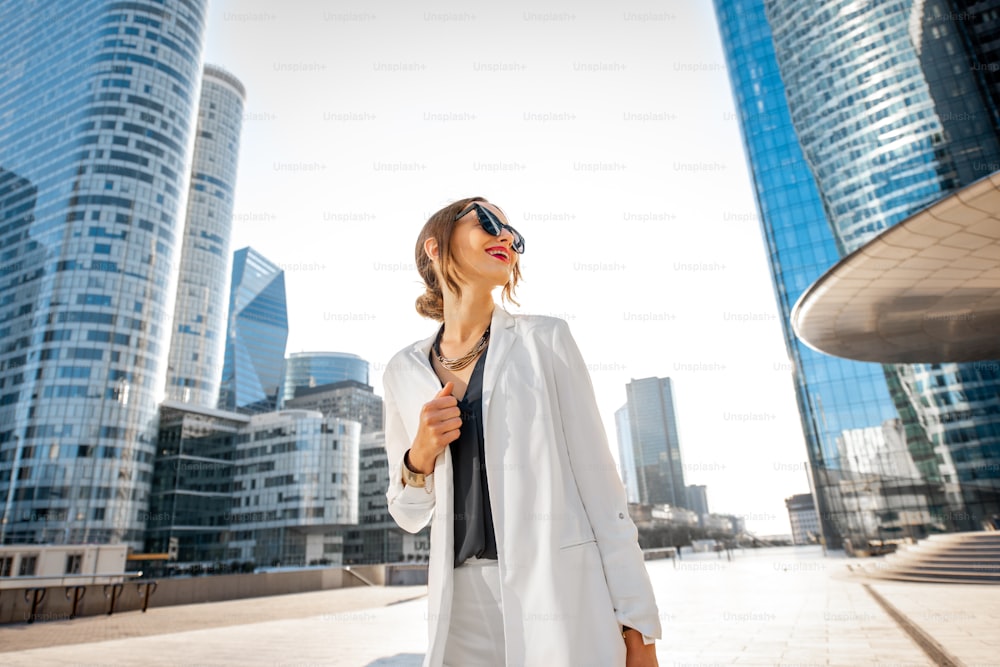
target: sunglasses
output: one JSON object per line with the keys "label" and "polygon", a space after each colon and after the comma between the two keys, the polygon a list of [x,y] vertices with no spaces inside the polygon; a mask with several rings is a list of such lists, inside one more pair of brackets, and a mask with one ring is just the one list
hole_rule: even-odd
{"label": "sunglasses", "polygon": [[497,215],[477,202],[474,202],[455,217],[456,221],[467,215],[470,211],[475,210],[480,224],[483,229],[490,234],[498,237],[504,229],[509,230],[513,236],[512,249],[519,254],[524,253],[524,237],[512,227],[502,222]]}

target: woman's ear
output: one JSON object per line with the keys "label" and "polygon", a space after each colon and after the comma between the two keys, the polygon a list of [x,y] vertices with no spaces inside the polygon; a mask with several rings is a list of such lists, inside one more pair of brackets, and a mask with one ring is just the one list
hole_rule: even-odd
{"label": "woman's ear", "polygon": [[424,247],[425,254],[433,261],[438,260],[438,248],[437,239],[430,237],[425,240]]}

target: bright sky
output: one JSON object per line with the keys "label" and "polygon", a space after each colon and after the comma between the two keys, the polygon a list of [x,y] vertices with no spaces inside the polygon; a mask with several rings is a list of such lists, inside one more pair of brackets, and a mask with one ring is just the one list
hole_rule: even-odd
{"label": "bright sky", "polygon": [[555,315],[566,319],[589,365],[614,457],[618,458],[614,419],[631,378],[673,377],[686,483],[707,485],[710,510],[746,516],[748,528],[761,534],[790,533],[783,498],[809,491],[805,450],[792,383],[714,15],[709,2],[633,2],[600,8],[530,3],[433,3],[428,10],[409,3],[236,0],[212,0],[205,61],[228,69],[246,85],[248,96],[241,143],[232,250],[251,245],[286,270],[290,331],[288,350],[356,352],[373,364],[371,382],[380,395],[384,364],[397,350],[434,332],[436,324],[417,315],[412,304],[422,290],[413,255],[417,233],[431,212],[458,198],[481,195],[500,205],[526,240],[516,312]]}

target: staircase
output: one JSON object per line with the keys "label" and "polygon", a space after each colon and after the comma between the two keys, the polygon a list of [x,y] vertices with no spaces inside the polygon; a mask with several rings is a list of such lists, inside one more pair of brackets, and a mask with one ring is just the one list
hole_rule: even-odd
{"label": "staircase", "polygon": [[870,577],[897,580],[936,583],[963,583],[1000,584],[1000,531],[935,534],[913,545],[902,545],[895,553],[861,565],[862,571]]}

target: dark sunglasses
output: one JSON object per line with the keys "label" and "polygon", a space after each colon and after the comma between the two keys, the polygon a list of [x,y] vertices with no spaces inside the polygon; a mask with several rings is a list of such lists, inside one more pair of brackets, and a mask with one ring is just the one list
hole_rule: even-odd
{"label": "dark sunglasses", "polygon": [[504,228],[509,230],[513,236],[512,249],[519,254],[524,253],[524,237],[512,227],[504,223],[491,211],[477,202],[474,202],[455,217],[456,221],[467,215],[470,211],[475,210],[480,224],[485,231],[495,236],[499,236]]}

